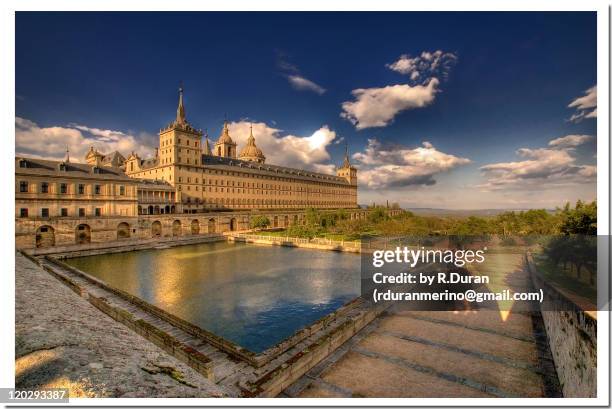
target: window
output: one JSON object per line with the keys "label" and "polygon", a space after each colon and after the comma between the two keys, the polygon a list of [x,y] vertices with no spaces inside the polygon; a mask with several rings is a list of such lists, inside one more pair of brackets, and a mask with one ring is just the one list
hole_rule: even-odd
{"label": "window", "polygon": [[28,208],[21,208],[20,211],[20,217],[24,218],[27,217],[28,217]]}
{"label": "window", "polygon": [[67,184],[65,183],[61,183],[60,186],[60,193],[62,194],[66,194],[67,192]]}
{"label": "window", "polygon": [[61,217],[67,217],[68,215],[68,209],[66,208],[61,208],[61,214],[60,212]]}
{"label": "window", "polygon": [[95,216],[99,217],[100,215],[101,217],[101,208],[95,208]]}
{"label": "window", "polygon": [[79,217],[85,217],[85,210],[84,208],[80,208],[79,207],[78,212]]}
{"label": "window", "polygon": [[42,208],[41,211],[41,217],[46,218],[50,217],[49,216],[49,209],[47,208]]}
{"label": "window", "polygon": [[28,192],[28,182],[24,181],[21,181],[20,184],[20,192]]}
{"label": "window", "polygon": [[49,184],[46,182],[42,182],[41,185],[41,193],[49,193]]}
{"label": "window", "polygon": [[126,195],[125,194],[125,186],[121,185],[119,188],[119,194],[122,196]]}
{"label": "window", "polygon": [[101,193],[101,186],[99,185],[95,185],[94,188],[94,192],[97,196],[98,195]]}
{"label": "window", "polygon": [[85,193],[85,185],[83,184],[79,184],[78,187],[78,194],[82,194],[81,195]]}

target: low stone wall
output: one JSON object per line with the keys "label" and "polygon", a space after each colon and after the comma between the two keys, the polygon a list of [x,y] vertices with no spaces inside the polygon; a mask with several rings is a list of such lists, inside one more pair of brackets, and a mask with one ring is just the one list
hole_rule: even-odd
{"label": "low stone wall", "polygon": [[544,301],[541,307],[541,313],[546,329],[557,373],[562,389],[564,397],[583,398],[592,398],[597,397],[597,320],[582,309],[548,282],[536,269],[531,256],[527,255],[526,260],[534,287],[543,289],[544,295]]}
{"label": "low stone wall", "polygon": [[26,252],[33,256],[48,255],[52,255],[59,259],[67,258],[89,256],[103,254],[117,253],[147,249],[154,248],[165,248],[191,244],[206,243],[226,240],[224,236],[220,234],[211,234],[169,239],[165,238],[156,240],[152,239],[144,240],[140,240],[128,243],[124,242],[119,242],[93,243],[82,245],[59,246],[47,248],[30,249]]}
{"label": "low stone wall", "polygon": [[362,310],[348,319],[311,345],[270,371],[260,378],[253,382],[244,382],[239,385],[242,389],[244,397],[274,397],[300,378],[304,374],[333,352],[373,320],[389,306],[384,304],[379,304]]}
{"label": "low stone wall", "polygon": [[326,250],[345,252],[360,253],[361,251],[361,246],[359,243],[350,241],[345,242],[337,241],[332,241],[317,239],[311,240],[304,238],[298,238],[275,236],[261,236],[252,234],[246,235],[238,233],[239,234],[228,234],[227,236],[229,241],[241,242],[253,244],[270,245],[289,247],[307,248],[311,249]]}
{"label": "low stone wall", "polygon": [[152,342],[167,352],[190,366],[210,380],[214,380],[211,360],[201,353],[177,340],[177,339],[145,321],[137,319],[129,312],[111,305],[107,303],[105,299],[101,297],[96,297],[89,293],[88,299],[91,304],[117,321],[123,324],[148,340]]}

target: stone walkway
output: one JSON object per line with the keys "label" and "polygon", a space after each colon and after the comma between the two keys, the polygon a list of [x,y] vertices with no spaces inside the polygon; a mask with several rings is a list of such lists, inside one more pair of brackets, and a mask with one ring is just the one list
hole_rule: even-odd
{"label": "stone walkway", "polygon": [[[285,390],[281,396],[296,397],[546,397],[561,397],[559,386],[540,315],[533,313],[512,313],[508,315],[489,309],[456,312],[448,311],[403,311],[392,307],[334,353]],[[520,256],[510,259],[512,269],[507,272],[512,281],[523,286],[529,286],[529,277],[522,269]]]}
{"label": "stone walkway", "polygon": [[16,301],[15,305],[16,335],[16,387],[65,387],[70,389],[70,397],[219,397],[227,395],[226,391],[129,329],[98,310],[38,266],[20,254],[16,252]]}

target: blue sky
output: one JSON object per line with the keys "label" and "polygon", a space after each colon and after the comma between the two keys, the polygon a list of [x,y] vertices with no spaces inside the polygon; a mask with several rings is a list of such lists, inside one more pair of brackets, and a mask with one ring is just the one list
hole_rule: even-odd
{"label": "blue sky", "polygon": [[[174,117],[179,80],[184,82],[187,117],[194,126],[208,130],[213,140],[218,136],[225,114],[239,143],[246,138],[247,124],[253,121],[256,140],[261,143],[270,162],[328,171],[341,162],[345,141],[362,176],[361,203],[390,199],[411,207],[484,208],[554,207],[568,200],[595,198],[595,160],[596,100],[596,13],[256,13],[16,13],[16,152],[43,157],[62,157],[67,143],[76,158],[89,146],[149,153],[156,144],[156,131]],[[550,146],[550,141],[570,135],[576,136]]]}

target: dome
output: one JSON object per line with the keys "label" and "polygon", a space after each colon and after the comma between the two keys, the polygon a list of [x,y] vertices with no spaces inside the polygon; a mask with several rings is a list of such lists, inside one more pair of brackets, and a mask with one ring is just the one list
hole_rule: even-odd
{"label": "dome", "polygon": [[265,157],[261,149],[258,148],[255,143],[255,140],[252,133],[252,125],[251,127],[251,132],[246,145],[240,153],[239,158],[243,160],[252,161],[261,163],[265,163]]}
{"label": "dome", "polygon": [[224,125],[223,130],[221,135],[216,143],[217,144],[226,144],[235,145],[229,134],[229,131],[227,122],[225,122]]}

